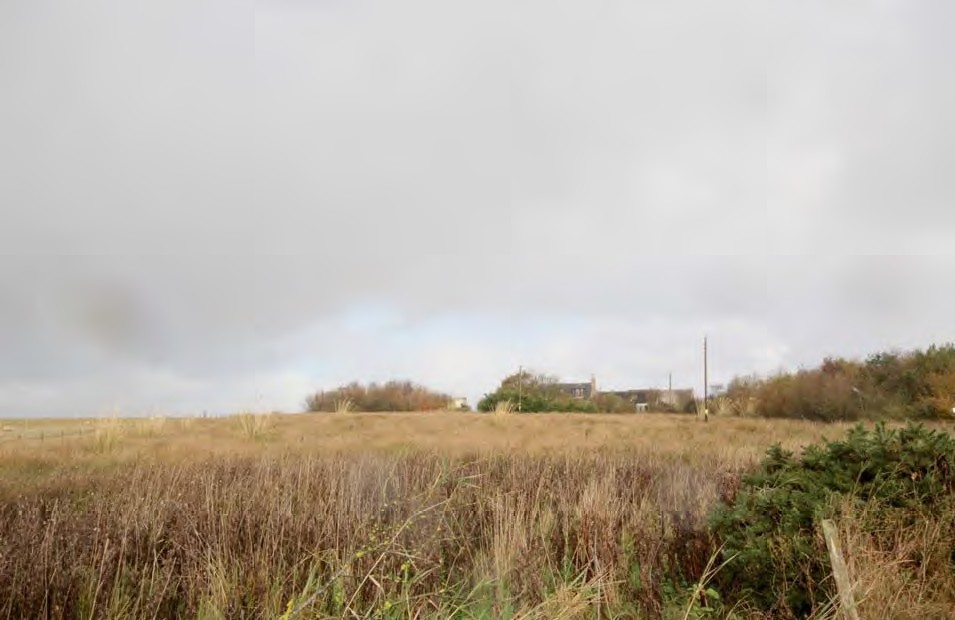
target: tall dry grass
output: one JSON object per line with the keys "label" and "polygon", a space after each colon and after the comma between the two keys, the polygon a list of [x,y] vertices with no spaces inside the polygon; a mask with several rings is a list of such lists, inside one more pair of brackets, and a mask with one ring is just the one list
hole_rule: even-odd
{"label": "tall dry grass", "polygon": [[236,416],[236,422],[241,433],[248,439],[262,439],[272,427],[274,423],[275,414],[258,414],[250,412],[244,412]]}
{"label": "tall dry grass", "polygon": [[848,568],[853,584],[853,594],[858,603],[860,614],[865,618],[890,618],[900,620],[955,618],[955,523],[955,515],[950,512],[929,513],[881,531],[874,531],[867,526],[870,507],[848,505],[843,509],[846,516],[840,525],[841,535],[846,552]]}
{"label": "tall dry grass", "polygon": [[[96,436],[9,442],[0,447],[0,618],[88,618],[169,617],[222,618],[367,618],[678,618],[699,613],[691,603],[717,549],[705,530],[706,514],[773,440],[792,447],[842,432],[840,427],[743,419],[699,421],[681,416],[359,415],[268,416],[266,430],[250,432],[259,419],[116,421],[109,450],[101,450]],[[888,559],[885,571],[860,572],[860,583],[876,584],[873,591],[894,586]],[[940,584],[897,601],[898,609],[922,595],[926,611]],[[927,529],[917,539],[931,545],[943,529]],[[860,552],[849,559],[857,570],[873,557]],[[886,604],[870,597],[873,611]]]}
{"label": "tall dry grass", "polygon": [[[306,617],[368,616],[390,610],[403,616],[436,616],[457,605],[476,616],[502,617],[542,609],[565,597],[583,597],[591,604],[646,617],[662,615],[664,583],[681,584],[699,575],[711,551],[702,527],[706,508],[726,487],[725,471],[688,468],[662,460],[636,460],[617,455],[443,457],[433,453],[317,457],[220,458],[186,464],[138,464],[115,471],[62,475],[35,483],[29,490],[8,488],[0,517],[0,614],[7,617],[139,617],[156,613],[162,616],[276,617],[292,602],[311,597],[307,582],[322,590],[307,604]],[[630,574],[634,566],[643,567],[639,579]]]}

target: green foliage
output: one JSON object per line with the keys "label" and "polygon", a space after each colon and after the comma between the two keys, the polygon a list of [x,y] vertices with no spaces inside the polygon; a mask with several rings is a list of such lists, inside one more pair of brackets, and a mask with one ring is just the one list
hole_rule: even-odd
{"label": "green foliage", "polygon": [[718,590],[725,595],[757,605],[777,617],[789,615],[804,617],[831,598],[830,570],[824,543],[816,531],[819,519],[835,517],[844,499],[866,506],[872,532],[889,532],[917,520],[924,511],[955,510],[955,441],[949,435],[910,423],[906,428],[889,430],[882,423],[870,431],[860,425],[851,430],[845,439],[807,447],[799,457],[775,445],[768,452],[756,471],[745,478],[733,502],[718,505],[710,519],[711,530],[722,544],[724,557],[737,556],[717,574]]}
{"label": "green foliage", "polygon": [[446,408],[451,400],[449,395],[437,392],[408,381],[390,381],[383,384],[373,383],[366,385],[355,382],[332,390],[315,393],[306,399],[306,410],[312,412],[331,412],[343,410],[343,404],[347,404],[346,410],[373,412],[425,411],[440,410]]}
{"label": "green foliage", "polygon": [[520,412],[567,412],[594,413],[600,411],[595,400],[576,398],[562,391],[556,377],[524,371],[506,377],[497,390],[490,394],[485,395],[477,405],[478,410],[486,412],[494,411],[499,402],[510,401],[516,408],[520,402]]}

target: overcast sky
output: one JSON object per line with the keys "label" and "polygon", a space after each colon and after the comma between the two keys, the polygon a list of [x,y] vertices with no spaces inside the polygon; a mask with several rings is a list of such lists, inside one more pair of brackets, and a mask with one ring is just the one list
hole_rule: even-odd
{"label": "overcast sky", "polygon": [[713,382],[740,374],[814,365],[827,355],[861,356],[887,348],[910,348],[954,340],[955,288],[955,4],[949,0],[579,0],[450,2],[446,0],[265,0],[252,4],[221,1],[3,0],[0,14],[0,416],[32,416],[298,410],[307,393],[349,381],[406,378],[475,400],[519,365],[610,388],[663,387],[671,371],[675,386],[702,389],[700,341],[709,334]]}

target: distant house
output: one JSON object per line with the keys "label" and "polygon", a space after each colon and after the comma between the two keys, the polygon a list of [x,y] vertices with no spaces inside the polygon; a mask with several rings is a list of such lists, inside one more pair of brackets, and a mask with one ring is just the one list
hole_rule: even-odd
{"label": "distant house", "polygon": [[578,399],[590,399],[597,395],[596,379],[592,375],[590,383],[561,383],[557,384],[558,388],[564,393]]}
{"label": "distant house", "polygon": [[694,401],[694,393],[692,389],[687,388],[685,389],[660,390],[660,403],[681,410],[685,408],[690,402]]}
{"label": "distant house", "polygon": [[624,399],[632,403],[635,411],[646,411],[661,408],[673,408],[681,411],[694,397],[692,389],[663,389],[647,388],[607,391],[598,391],[596,379],[593,375],[589,383],[559,383],[558,387],[566,394],[579,399],[590,399],[600,394],[611,394]]}

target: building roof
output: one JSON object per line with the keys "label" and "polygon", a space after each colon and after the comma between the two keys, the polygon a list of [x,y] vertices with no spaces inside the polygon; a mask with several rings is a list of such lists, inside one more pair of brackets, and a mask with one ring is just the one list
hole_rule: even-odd
{"label": "building roof", "polygon": [[575,396],[590,397],[594,395],[593,386],[593,382],[587,382],[585,383],[558,383],[557,386],[562,392]]}

